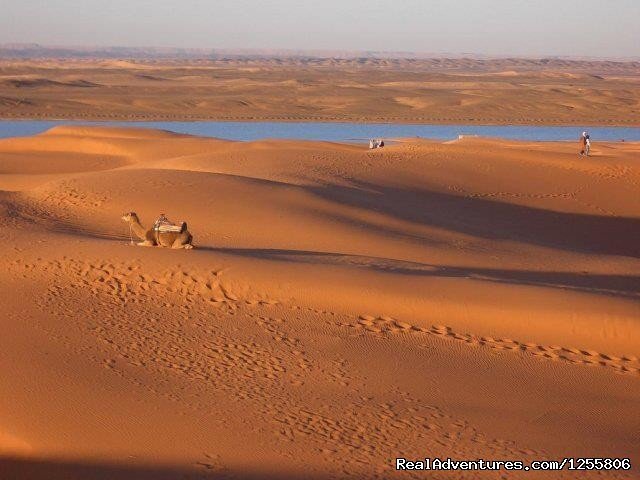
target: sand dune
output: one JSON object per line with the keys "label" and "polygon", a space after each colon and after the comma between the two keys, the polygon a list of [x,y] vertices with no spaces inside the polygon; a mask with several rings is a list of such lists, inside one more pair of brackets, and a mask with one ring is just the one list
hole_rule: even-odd
{"label": "sand dune", "polygon": [[[0,141],[0,216],[3,226],[0,358],[0,466],[14,478],[375,478],[394,478],[393,458],[435,456],[463,459],[559,459],[563,457],[638,457],[640,421],[636,412],[640,394],[640,216],[638,143],[595,144],[592,158],[579,158],[574,144],[470,139],[449,143],[404,141],[375,152],[358,145],[285,141],[233,142],[138,129],[60,127],[34,137]],[[148,226],[160,212],[188,223],[197,249],[188,251],[129,246],[129,230],[119,216],[134,209]],[[575,479],[572,471],[535,473],[536,478]],[[503,478],[494,473],[465,472],[456,479]],[[608,472],[607,479],[635,478],[633,472]],[[603,478],[585,471],[580,478]],[[428,478],[452,478],[449,472]],[[507,477],[530,478],[532,472]]]}
{"label": "sand dune", "polygon": [[174,120],[371,121],[449,124],[495,124],[640,125],[640,92],[638,85],[640,66],[639,62],[571,61],[555,59],[384,59],[370,58],[348,59],[246,57],[211,60],[156,60],[66,59],[0,60],[0,118],[124,120]]}

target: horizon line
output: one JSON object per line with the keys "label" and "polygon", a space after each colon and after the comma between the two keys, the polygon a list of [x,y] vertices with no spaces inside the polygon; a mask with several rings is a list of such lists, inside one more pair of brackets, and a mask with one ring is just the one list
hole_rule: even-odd
{"label": "horizon line", "polygon": [[62,50],[69,56],[95,53],[121,53],[146,54],[156,58],[173,58],[169,55],[185,55],[193,59],[203,59],[197,55],[226,55],[240,57],[258,56],[263,57],[278,57],[293,58],[297,57],[353,59],[361,58],[384,59],[416,59],[423,60],[445,58],[468,58],[478,60],[504,60],[513,59],[585,61],[601,61],[634,62],[640,61],[640,56],[596,56],[574,55],[534,54],[492,54],[473,52],[433,52],[398,50],[355,49],[315,49],[275,48],[227,47],[223,48],[207,47],[143,46],[106,45],[95,45],[89,46],[65,44],[49,44],[16,42],[0,43],[0,58],[5,50],[13,50],[17,52],[27,52],[31,49],[50,50]]}

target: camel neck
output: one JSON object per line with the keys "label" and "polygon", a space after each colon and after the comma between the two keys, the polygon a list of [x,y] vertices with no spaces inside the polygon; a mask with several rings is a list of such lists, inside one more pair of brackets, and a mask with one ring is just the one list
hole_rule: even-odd
{"label": "camel neck", "polygon": [[130,223],[131,227],[133,231],[138,237],[142,239],[146,239],[146,231],[142,225],[137,221],[135,221]]}

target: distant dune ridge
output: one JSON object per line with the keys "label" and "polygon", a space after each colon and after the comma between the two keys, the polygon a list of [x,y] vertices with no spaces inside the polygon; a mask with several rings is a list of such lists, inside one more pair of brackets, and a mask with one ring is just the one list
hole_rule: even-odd
{"label": "distant dune ridge", "polygon": [[82,55],[73,50],[0,49],[0,118],[116,120],[155,120],[334,121],[457,124],[580,125],[640,125],[640,61],[513,58],[504,58],[379,56],[370,52],[357,57],[346,55],[313,56],[293,53],[278,55],[264,53],[244,54],[182,54],[178,51],[128,49],[88,50]]}
{"label": "distant dune ridge", "polygon": [[[640,172],[638,143],[594,143],[592,158],[578,157],[577,144],[517,142],[471,138],[445,143],[409,140],[370,152],[365,145],[275,140],[243,143],[139,129],[64,126],[33,137],[0,140],[0,217],[4,242],[0,254],[0,364],[0,470],[15,479],[334,478],[394,478],[394,458],[517,459],[559,459],[565,457],[631,457],[634,471],[582,472],[580,478],[635,479],[640,450],[638,406],[640,399]],[[196,248],[190,252],[129,246],[129,230],[120,215],[135,210],[147,226],[161,213],[189,224]],[[535,472],[536,479],[575,479],[574,472]],[[493,473],[465,472],[455,478],[472,479],[498,478]],[[530,478],[529,473],[509,473],[509,478]],[[450,478],[451,472],[432,475],[434,479]],[[426,478],[406,471],[402,478]]]}

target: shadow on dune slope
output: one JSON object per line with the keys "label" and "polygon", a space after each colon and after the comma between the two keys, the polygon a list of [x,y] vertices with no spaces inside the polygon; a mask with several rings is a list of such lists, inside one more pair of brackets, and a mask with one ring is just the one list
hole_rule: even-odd
{"label": "shadow on dune slope", "polygon": [[473,279],[479,281],[517,285],[523,285],[564,289],[619,297],[636,298],[640,297],[640,276],[631,275],[597,274],[570,272],[546,271],[518,270],[438,265],[375,257],[370,257],[337,253],[276,249],[232,248],[199,246],[197,250],[213,251],[240,256],[297,263],[333,265],[346,265],[395,274],[428,277]]}
{"label": "shadow on dune slope", "polygon": [[[259,213],[262,208],[255,198],[263,198],[264,205],[277,200],[294,209],[307,210],[309,221],[325,216],[330,220],[343,223],[381,235],[408,238],[415,242],[432,243],[436,240],[430,233],[400,226],[381,217],[375,223],[356,214],[357,210],[382,215],[390,220],[403,221],[418,227],[434,228],[492,241],[510,241],[579,253],[623,256],[640,258],[640,218],[567,212],[511,203],[485,198],[471,197],[413,187],[397,187],[369,182],[350,180],[351,187],[330,183],[322,185],[295,185],[285,182],[227,174],[203,172],[172,172],[168,184],[165,171],[145,171],[142,187],[136,184],[138,177],[129,171],[119,171],[108,178],[112,185],[125,185],[118,194],[134,198],[136,204],[143,204],[163,189],[172,188],[181,198],[181,216],[200,221],[199,230],[215,232],[216,211],[223,212],[232,202]],[[310,203],[305,207],[305,193],[324,201],[320,204]],[[330,205],[352,208],[331,208],[330,213],[325,209]],[[202,215],[205,207],[211,209],[211,215]],[[265,209],[263,215],[273,215],[273,209]],[[294,203],[290,200],[294,194],[301,194]],[[245,228],[256,228],[248,223]],[[202,192],[216,192],[209,195]]]}
{"label": "shadow on dune slope", "polygon": [[352,188],[333,185],[317,187],[303,187],[318,196],[330,201],[387,215],[393,218],[429,227],[436,227],[490,240],[513,241],[583,253],[640,257],[640,218],[583,214],[555,211],[479,198],[473,198],[427,190],[391,187],[356,181]]}

